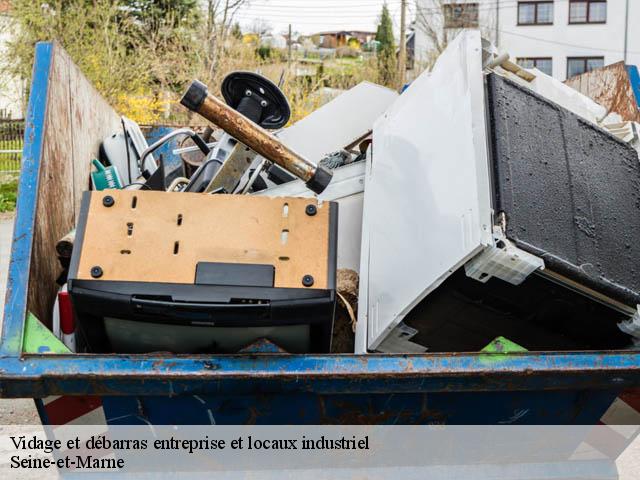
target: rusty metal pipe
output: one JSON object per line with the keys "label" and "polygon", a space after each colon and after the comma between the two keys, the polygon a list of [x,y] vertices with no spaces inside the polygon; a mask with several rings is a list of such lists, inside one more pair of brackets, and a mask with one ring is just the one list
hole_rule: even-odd
{"label": "rusty metal pipe", "polygon": [[275,163],[297,177],[302,179],[311,190],[317,193],[321,193],[331,181],[332,175],[331,171],[308,160],[285,145],[281,141],[264,129],[209,93],[206,85],[196,80],[191,85],[181,100],[182,105],[195,112],[224,130],[230,135],[265,158]]}

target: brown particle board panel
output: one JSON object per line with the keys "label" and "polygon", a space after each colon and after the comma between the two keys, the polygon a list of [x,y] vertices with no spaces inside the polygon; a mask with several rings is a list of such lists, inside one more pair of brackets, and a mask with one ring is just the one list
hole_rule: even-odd
{"label": "brown particle board panel", "polygon": [[[77,275],[78,279],[91,280],[91,267],[100,266],[104,272],[100,280],[194,284],[197,262],[264,264],[275,266],[275,288],[303,288],[302,281],[304,275],[314,276],[314,289],[328,289],[330,210],[328,202],[319,206],[316,199],[282,197],[278,198],[232,195],[215,195],[145,191],[111,190],[91,193]],[[312,216],[305,214],[305,208],[310,204],[317,206],[317,213]],[[103,205],[103,198],[108,195],[116,200],[110,208]]]}

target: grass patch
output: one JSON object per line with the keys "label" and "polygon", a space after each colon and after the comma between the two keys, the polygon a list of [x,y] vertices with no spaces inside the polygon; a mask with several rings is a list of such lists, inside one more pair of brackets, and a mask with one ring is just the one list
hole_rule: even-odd
{"label": "grass patch", "polygon": [[17,197],[18,179],[12,179],[0,183],[0,213],[15,211]]}

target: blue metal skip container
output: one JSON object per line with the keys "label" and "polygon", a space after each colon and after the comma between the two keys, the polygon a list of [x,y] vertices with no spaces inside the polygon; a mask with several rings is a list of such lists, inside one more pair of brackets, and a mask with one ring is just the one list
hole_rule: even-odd
{"label": "blue metal skip container", "polygon": [[623,404],[626,412],[639,410],[640,352],[632,351],[567,352],[498,354],[476,353],[401,355],[291,355],[275,353],[232,355],[114,355],[23,353],[23,335],[28,312],[47,323],[56,294],[55,281],[59,271],[54,244],[75,225],[82,191],[88,189],[90,161],[97,153],[101,140],[119,127],[119,117],[56,43],[42,43],[37,46],[25,136],[24,152],[0,351],[0,396],[36,398],[43,423],[176,424],[369,424],[378,423],[401,424],[429,423],[470,424],[589,424],[617,422],[614,412]]}

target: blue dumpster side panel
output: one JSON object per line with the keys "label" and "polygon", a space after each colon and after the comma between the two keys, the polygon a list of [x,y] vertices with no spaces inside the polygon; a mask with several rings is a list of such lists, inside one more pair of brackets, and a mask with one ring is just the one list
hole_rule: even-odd
{"label": "blue dumpster side panel", "polygon": [[175,397],[103,397],[103,405],[107,422],[112,425],[151,424],[201,425],[206,424],[452,424],[462,425],[483,424],[515,424],[526,425],[549,424],[597,424],[617,395],[613,391],[526,391],[522,392],[491,392],[388,394],[372,394],[368,395],[350,394],[319,395],[308,393],[261,395],[190,395]]}
{"label": "blue dumpster side panel", "polygon": [[21,353],[22,341],[27,304],[27,291],[31,260],[34,227],[39,181],[40,162],[43,143],[45,118],[47,110],[47,98],[53,46],[51,43],[39,43],[36,47],[35,59],[30,96],[26,117],[24,143],[15,222],[5,304],[3,328],[0,346],[0,354],[17,356]]}
{"label": "blue dumpster side panel", "polygon": [[109,355],[25,355],[21,358],[0,357],[0,396],[15,397],[43,397],[49,395],[135,395],[164,396],[311,392],[324,394],[408,392],[432,392],[601,389],[616,391],[637,386],[639,382],[638,354],[633,352],[595,353],[518,354],[384,355],[288,355],[284,354],[195,356]]}
{"label": "blue dumpster side panel", "polygon": [[640,109],[640,74],[637,66],[633,65],[627,65],[627,70],[632,88],[634,93],[638,109]]}

